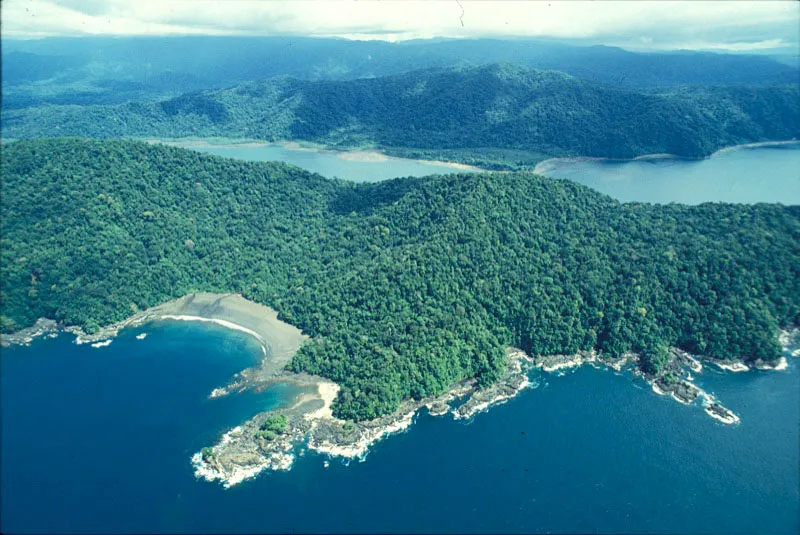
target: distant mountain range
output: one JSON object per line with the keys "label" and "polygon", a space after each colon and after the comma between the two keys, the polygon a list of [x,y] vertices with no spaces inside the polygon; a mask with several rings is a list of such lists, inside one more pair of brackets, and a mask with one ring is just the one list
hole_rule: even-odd
{"label": "distant mountain range", "polygon": [[159,37],[155,38],[57,38],[24,41],[4,39],[2,45],[3,107],[7,109],[50,104],[108,104],[148,98],[162,98],[192,91],[230,87],[239,83],[282,75],[308,80],[347,80],[392,75],[419,69],[482,65],[507,62],[530,68],[559,70],[576,77],[599,83],[628,88],[665,87],[680,85],[740,85],[800,83],[800,73],[795,65],[782,63],[765,56],[733,55],[706,53],[636,53],[608,46],[583,47],[536,40],[442,40],[393,43],[290,37]]}
{"label": "distant mountain range", "polygon": [[800,87],[796,84],[715,87],[681,86],[640,90],[615,88],[555,71],[533,70],[505,63],[484,66],[425,69],[390,76],[350,80],[304,80],[284,76],[256,82],[248,82],[224,89],[188,93],[169,99],[132,102],[118,105],[66,106],[43,106],[3,111],[3,138],[26,138],[68,135],[94,137],[163,137],[214,136],[271,140],[304,140],[342,147],[453,149],[488,147],[532,151],[550,155],[577,155],[624,158],[654,153],[667,153],[693,157],[707,155],[725,146],[758,141],[800,138]]}

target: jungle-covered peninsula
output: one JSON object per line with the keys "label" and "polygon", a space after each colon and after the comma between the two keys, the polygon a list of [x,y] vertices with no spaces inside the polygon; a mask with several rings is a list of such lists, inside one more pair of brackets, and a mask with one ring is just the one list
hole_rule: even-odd
{"label": "jungle-covered peninsula", "polygon": [[329,409],[335,418],[359,423],[395,413],[402,404],[442,395],[462,381],[472,380],[478,388],[491,386],[508,373],[508,348],[518,348],[532,358],[593,352],[613,360],[635,352],[641,373],[663,375],[673,347],[698,356],[776,367],[782,352],[776,333],[800,320],[800,210],[797,206],[706,204],[693,207],[619,202],[577,184],[524,172],[470,174],[398,179],[371,185],[327,179],[284,164],[239,162],[172,147],[129,141],[47,139],[6,144],[2,161],[2,272],[3,332],[16,332],[45,317],[92,333],[139,312],[197,291],[236,293],[277,310],[280,319],[310,336],[287,364],[286,371],[323,377],[341,387]]}

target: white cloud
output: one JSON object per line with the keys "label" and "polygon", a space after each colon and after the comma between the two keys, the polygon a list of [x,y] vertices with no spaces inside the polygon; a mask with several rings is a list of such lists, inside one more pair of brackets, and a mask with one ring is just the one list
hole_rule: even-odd
{"label": "white cloud", "polygon": [[436,37],[487,37],[518,36],[592,40],[596,42],[645,43],[655,48],[668,48],[695,43],[713,49],[781,44],[796,46],[800,38],[800,4],[792,1],[718,1],[654,2],[517,1],[308,1],[274,2],[230,0],[3,0],[3,36],[27,37],[49,35],[157,35],[190,34],[338,36],[350,38],[395,40]]}
{"label": "white cloud", "polygon": [[[663,46],[657,48],[664,49],[716,51],[729,52],[764,51],[764,50],[783,49],[792,45],[780,39],[771,39],[754,42],[750,41],[744,42],[732,42],[720,43],[701,41],[678,42],[672,43],[667,47]],[[650,48],[656,48],[649,43],[647,43]]]}

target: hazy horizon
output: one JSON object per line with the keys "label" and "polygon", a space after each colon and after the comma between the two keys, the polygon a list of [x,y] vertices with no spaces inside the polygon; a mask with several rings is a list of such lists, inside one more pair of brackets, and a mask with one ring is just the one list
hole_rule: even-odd
{"label": "hazy horizon", "polygon": [[788,1],[640,2],[487,2],[483,1],[399,2],[306,1],[302,2],[204,1],[200,2],[140,0],[7,0],[2,3],[3,40],[22,40],[52,37],[157,37],[194,36],[303,37],[404,42],[415,40],[454,39],[544,40],[581,46],[604,45],[635,51],[703,51],[728,53],[797,54],[800,49],[800,3]]}

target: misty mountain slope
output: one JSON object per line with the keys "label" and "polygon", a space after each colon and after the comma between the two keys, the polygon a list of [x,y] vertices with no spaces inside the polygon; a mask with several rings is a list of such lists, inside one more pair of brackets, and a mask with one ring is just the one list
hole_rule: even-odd
{"label": "misty mountain slope", "polygon": [[271,140],[305,140],[343,147],[363,146],[391,148],[455,149],[482,147],[535,151],[546,154],[628,158],[650,153],[668,153],[693,157],[707,155],[725,146],[756,141],[781,140],[800,137],[800,87],[793,85],[733,87],[678,87],[659,92],[622,90],[582,80],[561,72],[532,70],[509,64],[494,64],[489,66],[423,70],[385,77],[342,81],[306,81],[283,76],[259,82],[250,82],[227,89],[190,93],[162,101],[136,102],[113,106],[51,106],[3,111],[3,137],[10,138],[69,135],[95,137],[162,137],[217,136]]}
{"label": "misty mountain slope", "polygon": [[583,79],[626,88],[665,87],[680,85],[736,85],[800,83],[800,72],[797,68],[760,56],[701,53],[636,53],[609,46],[577,46],[538,40],[504,40],[484,39],[415,41],[395,43],[288,37],[205,37],[60,38],[26,41],[3,39],[2,57],[4,108],[16,108],[52,104],[110,104],[145,98],[161,98],[191,91],[227,87],[244,82],[283,75],[309,80],[346,80],[396,74],[424,68],[482,65],[508,61],[529,68],[559,70]]}

